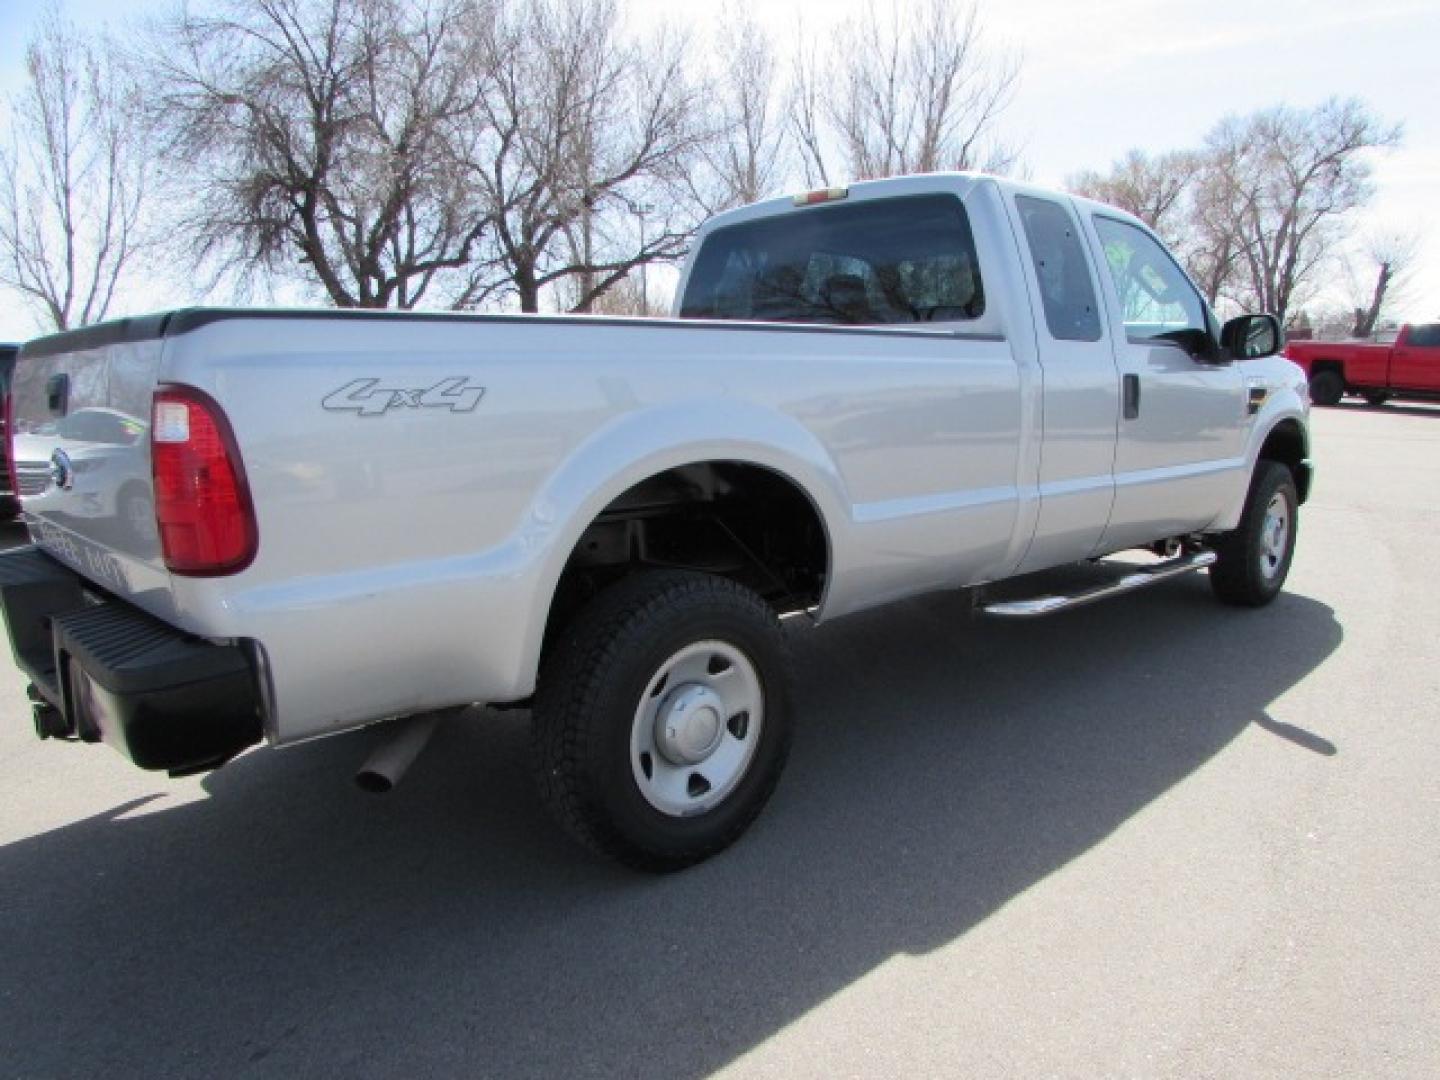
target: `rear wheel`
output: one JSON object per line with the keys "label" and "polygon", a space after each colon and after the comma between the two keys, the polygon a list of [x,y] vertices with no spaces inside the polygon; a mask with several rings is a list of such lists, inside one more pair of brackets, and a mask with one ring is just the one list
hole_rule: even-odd
{"label": "rear wheel", "polygon": [[1283,587],[1292,561],[1298,526],[1298,495],[1293,476],[1287,467],[1277,462],[1263,460],[1258,463],[1240,522],[1236,529],[1223,535],[1214,547],[1219,558],[1209,571],[1213,590],[1219,599],[1228,604],[1256,607],[1269,603]]}
{"label": "rear wheel", "polygon": [[1309,381],[1309,390],[1311,399],[1317,406],[1334,406],[1339,404],[1343,396],[1345,385],[1344,380],[1340,373],[1332,369],[1324,369],[1313,374]]}
{"label": "rear wheel", "polygon": [[629,576],[597,597],[559,634],[544,665],[532,718],[532,744],[540,796],[565,830],[593,850],[641,870],[671,871],[702,861],[739,839],[766,803],[782,771],[791,738],[785,641],[775,614],[758,595],[728,579],[692,572],[664,571]]}
{"label": "rear wheel", "polygon": [[1387,403],[1391,395],[1385,391],[1365,391],[1363,394],[1364,399],[1371,407],[1380,407]]}

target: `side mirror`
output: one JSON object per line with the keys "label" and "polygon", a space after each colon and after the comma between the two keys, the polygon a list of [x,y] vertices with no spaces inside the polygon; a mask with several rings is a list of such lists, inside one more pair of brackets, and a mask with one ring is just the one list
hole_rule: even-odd
{"label": "side mirror", "polygon": [[1283,330],[1277,318],[1269,314],[1252,314],[1239,316],[1228,321],[1222,328],[1220,342],[1224,355],[1237,360],[1257,359],[1274,355],[1281,351],[1285,342]]}

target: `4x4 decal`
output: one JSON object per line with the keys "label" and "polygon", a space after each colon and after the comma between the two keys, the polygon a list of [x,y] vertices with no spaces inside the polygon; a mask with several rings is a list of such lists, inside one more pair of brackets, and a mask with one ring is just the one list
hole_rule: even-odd
{"label": "4x4 decal", "polygon": [[470,412],[476,408],[485,392],[484,386],[472,385],[466,377],[448,377],[428,388],[409,385],[393,380],[374,378],[356,379],[328,395],[322,402],[323,409],[334,411],[351,411],[363,416],[379,416],[394,408],[418,409],[423,408],[441,408],[456,412]]}

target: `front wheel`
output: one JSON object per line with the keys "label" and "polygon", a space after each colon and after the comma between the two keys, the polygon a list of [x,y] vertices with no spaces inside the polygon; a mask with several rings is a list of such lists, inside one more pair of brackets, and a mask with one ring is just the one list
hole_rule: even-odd
{"label": "front wheel", "polygon": [[1385,391],[1365,391],[1363,394],[1364,399],[1371,407],[1380,407],[1386,404],[1390,398],[1390,394]]}
{"label": "front wheel", "polygon": [[1298,526],[1298,494],[1292,473],[1282,463],[1262,460],[1257,465],[1241,519],[1236,529],[1223,535],[1215,545],[1218,558],[1209,571],[1212,587],[1218,599],[1230,605],[1257,607],[1269,603],[1282,589],[1292,561]]}
{"label": "front wheel", "polygon": [[755,819],[779,780],[791,739],[785,640],[775,613],[757,594],[730,580],[693,572],[666,571],[634,574],[599,595],[558,636],[544,665],[532,715],[532,747],[540,796],[562,827],[587,847],[640,870],[671,871],[702,861],[733,843]]}

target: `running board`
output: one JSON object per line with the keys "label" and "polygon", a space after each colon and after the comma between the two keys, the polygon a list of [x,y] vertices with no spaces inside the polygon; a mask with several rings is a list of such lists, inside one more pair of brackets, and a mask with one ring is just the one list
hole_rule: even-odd
{"label": "running board", "polygon": [[982,609],[986,615],[1010,618],[1033,618],[1052,614],[1136,590],[1182,574],[1214,564],[1218,558],[1214,551],[1204,550],[1139,569],[1114,582],[1068,596],[1055,595],[1019,600],[994,602],[984,605]]}

